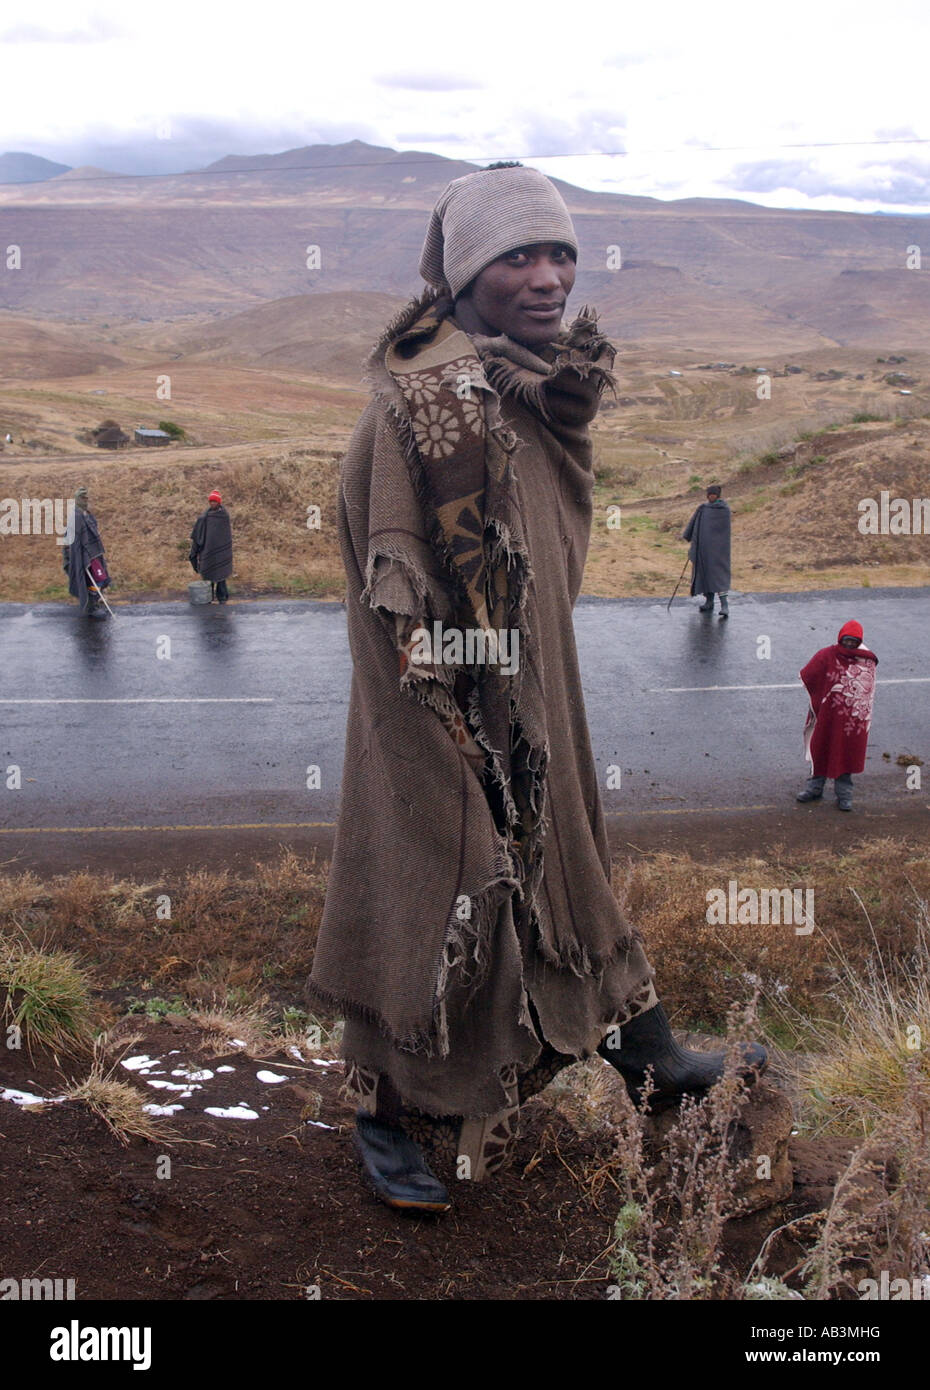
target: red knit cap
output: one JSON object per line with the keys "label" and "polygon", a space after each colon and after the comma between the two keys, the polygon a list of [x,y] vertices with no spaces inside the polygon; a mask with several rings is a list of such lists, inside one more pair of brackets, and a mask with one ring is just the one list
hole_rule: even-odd
{"label": "red knit cap", "polygon": [[208,501],[215,501],[221,504],[221,496],[218,491],[214,490],[208,497]]}
{"label": "red knit cap", "polygon": [[838,634],[837,640],[838,644],[845,636],[857,637],[861,642],[863,638],[863,627],[857,620],[851,620],[843,625]]}

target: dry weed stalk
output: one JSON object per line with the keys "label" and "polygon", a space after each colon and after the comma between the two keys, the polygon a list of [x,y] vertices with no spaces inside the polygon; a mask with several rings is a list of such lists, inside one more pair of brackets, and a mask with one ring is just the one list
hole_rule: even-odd
{"label": "dry weed stalk", "polygon": [[728,1296],[731,1283],[720,1267],[722,1235],[727,1218],[737,1214],[736,1184],[748,1159],[736,1164],[730,1156],[730,1138],[741,1110],[750,1096],[740,1073],[741,1043],[757,1030],[755,998],[747,1005],[729,1010],[726,1061],[723,1077],[700,1102],[687,1095],[681,1102],[678,1117],[666,1140],[666,1164],[649,1165],[645,1117],[650,1099],[646,1093],[637,1109],[629,1102],[618,1126],[619,1173],[626,1200],[616,1220],[610,1264],[623,1298],[654,1300],[686,1300]]}

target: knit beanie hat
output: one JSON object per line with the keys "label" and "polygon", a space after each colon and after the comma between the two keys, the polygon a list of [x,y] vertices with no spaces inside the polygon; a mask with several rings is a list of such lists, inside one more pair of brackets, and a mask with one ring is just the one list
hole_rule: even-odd
{"label": "knit beanie hat", "polygon": [[850,620],[841,627],[837,639],[838,644],[844,637],[850,636],[858,638],[861,642],[863,638],[863,627],[857,620]]}
{"label": "knit beanie hat", "polygon": [[449,182],[432,211],[418,269],[426,283],[440,290],[449,290],[454,298],[495,258],[521,246],[550,242],[564,243],[578,256],[578,245],[571,217],[563,199],[551,181],[537,170],[521,166],[477,171]]}
{"label": "knit beanie hat", "polygon": [[208,502],[216,501],[217,503],[221,503],[221,494],[215,490],[209,494],[208,498]]}

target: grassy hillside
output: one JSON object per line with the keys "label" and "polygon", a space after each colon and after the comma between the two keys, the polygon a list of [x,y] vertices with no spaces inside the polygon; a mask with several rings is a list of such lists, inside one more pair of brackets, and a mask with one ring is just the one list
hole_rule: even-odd
{"label": "grassy hillside", "polygon": [[[187,562],[189,531],[211,488],[219,487],[233,519],[235,550],[233,593],[273,593],[342,599],[345,585],[336,532],[336,495],[339,461],[358,407],[332,406],[329,445],[313,434],[302,442],[141,450],[105,456],[99,451],[55,464],[0,464],[0,496],[69,497],[81,481],[89,487],[114,579],[113,599],[182,595],[193,574]],[[858,500],[886,491],[909,500],[926,495],[930,420],[919,418],[827,429],[779,450],[745,458],[724,480],[734,516],[734,590],[783,591],[865,585],[917,585],[930,583],[930,544],[926,535],[870,536],[860,534]],[[668,594],[683,566],[686,550],[678,534],[700,500],[708,469],[699,477],[687,459],[615,461],[621,446],[605,431],[600,436],[595,518],[583,592],[609,597]],[[60,600],[67,595],[57,546],[46,536],[4,537],[4,557],[16,555],[16,564],[3,563],[0,600]],[[607,507],[621,505],[621,530],[607,529]],[[321,507],[321,529],[307,529],[307,507]]]}

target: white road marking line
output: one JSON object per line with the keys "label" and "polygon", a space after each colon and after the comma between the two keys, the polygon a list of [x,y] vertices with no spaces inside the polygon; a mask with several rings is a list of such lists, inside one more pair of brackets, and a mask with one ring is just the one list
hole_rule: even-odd
{"label": "white road marking line", "polygon": [[[727,685],[716,685],[693,687],[650,688],[648,693],[679,693],[748,691],[763,690],[804,690],[802,683],[798,682],[775,684]],[[921,678],[890,678],[877,680],[876,685],[896,685],[916,683],[930,683],[930,676]]]}
{"label": "white road marking line", "polygon": [[0,704],[8,705],[90,704],[126,704],[179,703],[183,704],[230,703],[274,703],[273,697],[157,697],[103,698],[89,697],[87,698],[0,698]]}

